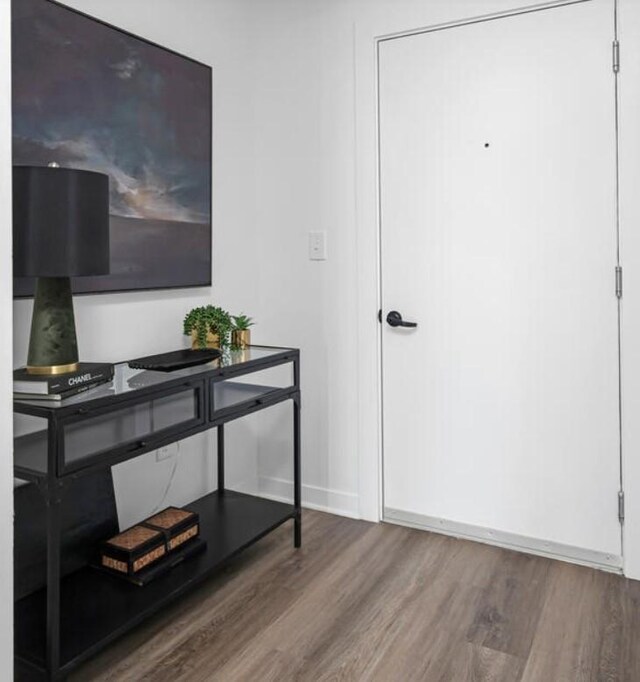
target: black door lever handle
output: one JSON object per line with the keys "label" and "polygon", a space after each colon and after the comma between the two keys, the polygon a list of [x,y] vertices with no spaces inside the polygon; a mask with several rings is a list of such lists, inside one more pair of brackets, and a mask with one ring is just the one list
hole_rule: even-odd
{"label": "black door lever handle", "polygon": [[407,322],[402,319],[402,315],[397,311],[390,311],[387,316],[386,320],[389,325],[393,327],[397,327],[414,328],[418,326],[416,322]]}

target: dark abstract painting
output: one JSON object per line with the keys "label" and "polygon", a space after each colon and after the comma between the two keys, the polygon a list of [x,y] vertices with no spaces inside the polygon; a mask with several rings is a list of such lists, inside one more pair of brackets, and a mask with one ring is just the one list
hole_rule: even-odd
{"label": "dark abstract painting", "polygon": [[[73,279],[74,292],[93,292],[209,285],[211,281],[211,68],[47,0],[15,0],[13,7],[13,163],[43,166],[56,161],[60,166],[104,172],[110,176],[110,201],[111,275]],[[15,278],[15,296],[31,295],[34,286],[31,279]]]}

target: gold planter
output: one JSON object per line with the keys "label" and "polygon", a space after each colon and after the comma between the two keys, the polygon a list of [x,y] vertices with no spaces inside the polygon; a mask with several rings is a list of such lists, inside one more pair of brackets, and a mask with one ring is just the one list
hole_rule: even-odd
{"label": "gold planter", "polygon": [[232,333],[232,337],[231,341],[233,349],[245,350],[251,343],[251,331],[248,329],[244,330],[234,330]]}
{"label": "gold planter", "polygon": [[[219,336],[209,331],[206,338],[206,348],[212,348],[219,349]],[[197,336],[195,330],[191,332],[192,345],[192,349],[199,349],[200,347],[198,343]]]}

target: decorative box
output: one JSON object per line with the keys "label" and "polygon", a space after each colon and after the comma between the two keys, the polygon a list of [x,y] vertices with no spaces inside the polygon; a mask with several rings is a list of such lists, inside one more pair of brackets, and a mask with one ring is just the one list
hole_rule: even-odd
{"label": "decorative box", "polygon": [[105,542],[101,548],[100,565],[124,576],[133,576],[180,548],[189,541],[199,537],[199,517],[197,513],[175,507],[169,507]]}
{"label": "decorative box", "polygon": [[175,507],[169,507],[147,519],[141,525],[147,528],[159,531],[164,534],[167,550],[170,552],[176,549],[191,539],[198,537],[199,533],[199,517],[197,513],[188,510]]}
{"label": "decorative box", "polygon": [[102,566],[109,569],[125,575],[134,575],[157,561],[167,554],[167,549],[164,534],[159,530],[137,525],[115,536],[102,545],[100,561]]}

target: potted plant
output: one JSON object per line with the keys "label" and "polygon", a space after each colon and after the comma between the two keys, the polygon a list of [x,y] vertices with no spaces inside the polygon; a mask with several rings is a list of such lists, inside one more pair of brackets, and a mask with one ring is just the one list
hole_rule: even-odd
{"label": "potted plant", "polygon": [[231,345],[233,350],[245,350],[251,343],[250,333],[251,335],[250,327],[254,325],[253,319],[243,314],[232,317],[232,334]]}
{"label": "potted plant", "polygon": [[230,342],[230,334],[233,326],[230,314],[220,307],[208,305],[191,309],[184,319],[183,328],[184,334],[192,336],[192,349],[213,348],[226,349]]}

